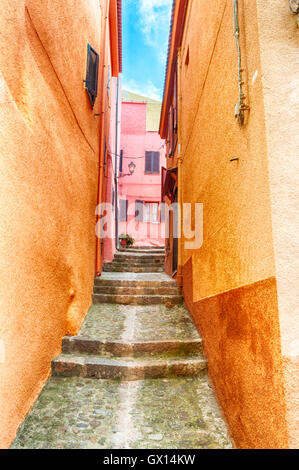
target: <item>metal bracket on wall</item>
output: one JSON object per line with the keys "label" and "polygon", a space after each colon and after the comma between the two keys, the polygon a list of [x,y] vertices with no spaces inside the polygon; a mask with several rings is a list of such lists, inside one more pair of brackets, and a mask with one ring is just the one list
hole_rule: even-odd
{"label": "metal bracket on wall", "polygon": [[235,30],[234,34],[236,39],[237,46],[238,64],[238,74],[239,96],[239,100],[235,107],[235,118],[237,118],[241,128],[243,126],[245,117],[244,115],[245,111],[249,111],[250,107],[246,103],[246,97],[243,91],[243,86],[244,84],[242,76],[243,71],[241,63],[241,59],[240,36],[239,20],[238,9],[238,0],[234,0],[234,22]]}

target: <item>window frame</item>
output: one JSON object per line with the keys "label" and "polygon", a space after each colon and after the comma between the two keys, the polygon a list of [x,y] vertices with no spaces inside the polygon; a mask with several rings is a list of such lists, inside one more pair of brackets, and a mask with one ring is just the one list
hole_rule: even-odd
{"label": "window frame", "polygon": [[[87,45],[87,49],[86,72],[86,77],[84,81],[89,101],[92,109],[94,108],[95,101],[97,97],[98,87],[99,64],[99,55],[92,46],[88,43]],[[95,75],[92,80],[91,82],[90,71],[90,64],[91,56],[92,52],[96,57],[95,68]],[[92,88],[91,83],[93,80],[96,88]]]}
{"label": "window frame", "polygon": [[[158,151],[154,151],[150,150],[145,152],[145,167],[144,174],[151,175],[160,175],[160,152]],[[147,165],[147,155],[150,154],[151,154],[151,167],[150,171],[147,171],[146,167]],[[158,157],[158,171],[154,171],[154,163],[155,155],[159,156]]]}
{"label": "window frame", "polygon": [[[158,224],[161,223],[160,216],[160,203],[157,201],[143,201],[143,206],[144,210],[143,211],[144,215],[143,222],[148,223]],[[153,205],[157,205],[157,216],[156,220],[153,220]],[[147,211],[146,209],[149,204],[150,208],[149,220],[147,220]]]}

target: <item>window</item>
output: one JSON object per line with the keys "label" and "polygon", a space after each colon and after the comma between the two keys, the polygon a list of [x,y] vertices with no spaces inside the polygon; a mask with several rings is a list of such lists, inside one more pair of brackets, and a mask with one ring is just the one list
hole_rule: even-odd
{"label": "window", "polygon": [[159,207],[158,203],[152,203],[152,222],[154,223],[158,223],[159,221]]}
{"label": "window", "polygon": [[160,174],[160,152],[148,151],[146,151],[145,156],[145,173],[148,174]]}
{"label": "window", "polygon": [[136,200],[135,203],[135,221],[143,221],[143,201],[141,200]]}
{"label": "window", "polygon": [[120,218],[119,216],[120,221],[127,221],[128,205],[128,200],[122,200],[121,198],[120,203]]}
{"label": "window", "polygon": [[95,50],[88,44],[87,51],[87,62],[86,73],[85,86],[92,109],[93,108],[97,96],[98,78],[99,56]]}
{"label": "window", "polygon": [[151,203],[145,203],[145,214],[144,221],[146,222],[150,222],[151,218]]}
{"label": "window", "polygon": [[159,223],[159,203],[155,202],[145,202],[144,207],[144,221],[146,222]]}

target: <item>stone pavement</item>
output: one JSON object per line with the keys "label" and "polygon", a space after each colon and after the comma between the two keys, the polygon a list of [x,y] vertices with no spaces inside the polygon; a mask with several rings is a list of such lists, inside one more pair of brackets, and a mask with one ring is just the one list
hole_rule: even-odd
{"label": "stone pavement", "polygon": [[[150,251],[120,252],[116,258],[117,265],[130,262],[130,256],[138,255],[140,262],[136,272],[124,272],[122,265],[96,279],[94,295],[98,286],[107,290],[108,295],[124,296],[122,291],[130,289],[130,296],[140,296],[146,299],[145,305],[127,298],[128,303],[93,303],[78,335],[64,338],[62,354],[52,362],[53,373],[21,428],[11,448],[128,448],[157,449],[228,448],[232,447],[225,425],[208,380],[205,358],[202,354],[202,342],[187,310],[183,304],[178,302],[175,282],[164,273],[157,271],[150,273],[141,265],[158,261],[156,251],[153,258]],[[156,303],[157,294],[161,297],[160,304]],[[144,261],[143,253],[152,259]],[[124,256],[124,261],[120,261],[120,256]],[[169,289],[171,294],[167,294],[165,289]]]}

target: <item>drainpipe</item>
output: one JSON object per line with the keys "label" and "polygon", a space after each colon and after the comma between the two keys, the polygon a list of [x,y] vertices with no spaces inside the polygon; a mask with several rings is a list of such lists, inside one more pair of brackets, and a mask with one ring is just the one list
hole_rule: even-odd
{"label": "drainpipe", "polygon": [[119,152],[118,143],[118,137],[119,121],[118,123],[119,115],[119,77],[117,77],[117,84],[116,105],[116,127],[115,148],[115,169],[114,173],[115,183],[115,247],[118,251],[119,246],[118,233],[119,232],[118,227],[118,150]]}
{"label": "drainpipe", "polygon": [[[98,180],[97,207],[98,209],[96,219],[97,224],[100,219],[101,207],[102,199],[103,177],[103,164],[105,132],[105,92],[106,94],[105,85],[106,49],[107,26],[109,19],[109,14],[110,0],[107,0],[106,7],[104,14],[104,18],[102,48],[102,58],[103,56],[102,65],[101,92],[101,99],[100,122],[100,148],[99,157]],[[101,261],[102,255],[101,251],[102,245],[102,241],[96,234],[96,244],[95,267],[95,272],[96,276],[100,275],[101,271]]]}
{"label": "drainpipe", "polygon": [[183,235],[183,209],[182,205],[183,201],[182,192],[183,179],[182,174],[182,165],[183,161],[181,145],[181,102],[182,98],[181,93],[181,48],[178,48],[177,59],[177,77],[178,99],[177,119],[178,125],[178,155],[177,159],[178,173],[178,178],[177,182],[178,186],[178,203],[181,210],[180,224],[181,226],[179,243],[178,244],[178,257],[177,280],[177,284],[180,290],[182,290],[183,284],[183,274],[182,270],[183,266],[183,242],[184,244]]}

